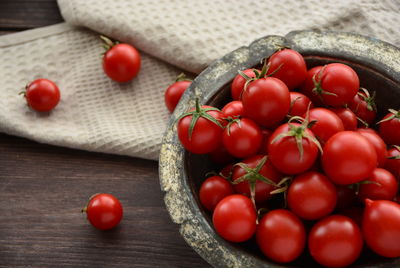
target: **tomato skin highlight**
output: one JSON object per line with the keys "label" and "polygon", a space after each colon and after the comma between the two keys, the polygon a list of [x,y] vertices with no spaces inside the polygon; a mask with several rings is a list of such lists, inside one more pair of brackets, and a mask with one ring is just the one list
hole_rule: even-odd
{"label": "tomato skin highlight", "polygon": [[40,112],[46,112],[50,111],[56,107],[60,100],[60,93],[59,89],[56,84],[52,81],[47,79],[36,79],[29,84],[26,89],[25,95],[28,105],[33,109]]}
{"label": "tomato skin highlight", "polygon": [[203,206],[210,211],[213,211],[220,200],[221,201],[224,197],[234,194],[234,189],[229,181],[220,176],[213,176],[206,179],[202,184],[200,188],[199,194],[200,200]]}
{"label": "tomato skin highlight", "polygon": [[182,81],[178,81],[172,84],[167,88],[165,92],[164,97],[165,104],[168,110],[172,113],[176,107],[181,97],[187,88],[191,85],[192,81],[184,80]]}
{"label": "tomato skin highlight", "polygon": [[102,230],[106,230],[111,229],[118,225],[122,218],[123,214],[123,210],[122,206],[120,202],[117,198],[110,194],[103,194],[97,194],[90,199],[88,204],[85,210],[87,214],[88,219],[91,224],[98,229]]}

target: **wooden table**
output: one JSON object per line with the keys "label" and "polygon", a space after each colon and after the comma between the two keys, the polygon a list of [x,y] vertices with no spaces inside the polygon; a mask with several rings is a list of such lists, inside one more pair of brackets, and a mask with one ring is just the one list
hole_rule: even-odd
{"label": "wooden table", "polygon": [[[153,161],[69,149],[41,144],[25,139],[0,133],[0,267],[162,267],[204,267],[209,265],[188,246],[180,235],[177,226],[172,222],[164,205],[158,178],[158,163]],[[63,21],[55,0],[1,0],[0,5],[0,35],[57,23]],[[116,229],[104,232],[94,229],[80,211],[91,195],[98,192],[106,192],[116,195],[121,201],[124,208],[124,217],[121,223]]]}

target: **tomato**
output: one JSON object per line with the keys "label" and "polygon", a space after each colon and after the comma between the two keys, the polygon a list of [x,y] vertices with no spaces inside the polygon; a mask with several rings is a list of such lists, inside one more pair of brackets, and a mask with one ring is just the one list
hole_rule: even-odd
{"label": "tomato", "polygon": [[345,216],[339,215],[331,215],[321,220],[314,225],[311,230],[308,239],[309,250],[312,257],[320,264],[327,267],[343,267],[352,264],[360,255],[363,245],[363,240],[361,230],[353,220]]}
{"label": "tomato", "polygon": [[268,148],[267,150],[272,164],[280,171],[287,174],[297,174],[308,170],[315,162],[318,156],[318,147],[319,145],[311,131],[304,126],[297,123],[285,123],[277,128],[272,134],[269,139]]}
{"label": "tomato", "polygon": [[198,154],[205,154],[214,151],[222,143],[222,133],[223,131],[222,126],[219,121],[222,120],[222,112],[213,107],[207,106],[200,106],[196,99],[196,108],[190,112],[183,114],[178,121],[177,130],[179,139],[184,148],[193,153]]}
{"label": "tomato", "polygon": [[224,114],[224,118],[238,118],[242,116],[243,114],[243,105],[241,101],[232,101],[228,103],[222,108],[222,113]]}
{"label": "tomato", "polygon": [[322,70],[323,66],[317,66],[308,70],[306,77],[300,88],[300,93],[301,93],[308,97],[315,106],[322,106],[325,104],[322,102],[322,98],[320,94],[314,90],[315,86],[314,81],[315,76],[320,73],[321,69]]}
{"label": "tomato", "polygon": [[316,172],[307,172],[295,177],[289,187],[287,194],[287,200],[289,208],[298,216],[303,219],[310,220],[316,220],[328,215],[334,210],[337,200],[337,192],[335,187],[331,181],[323,174]]}
{"label": "tomato", "polygon": [[367,178],[367,183],[360,184],[359,195],[360,199],[363,200],[367,198],[373,200],[392,200],[396,195],[398,191],[398,183],[394,176],[388,171],[384,169],[380,168],[376,168],[373,172],[371,177]]}
{"label": "tomato", "polygon": [[270,65],[267,74],[279,79],[284,82],[287,86],[290,91],[300,86],[305,79],[307,74],[307,69],[305,61],[301,54],[296,51],[292,49],[283,49],[276,52],[267,60]]}
{"label": "tomato", "polygon": [[[343,122],[335,113],[325,108],[314,108],[310,110],[308,115],[310,122],[315,120],[316,122],[310,129],[322,144],[326,143],[329,138],[335,134],[339,132],[344,130]],[[302,117],[306,117],[306,114]]]}
{"label": "tomato", "polygon": [[[277,188],[275,184],[281,180],[282,176],[270,162],[271,161],[266,160],[266,157],[262,155],[257,155],[251,157],[244,160],[240,163],[235,165],[232,175],[232,179],[234,186],[236,192],[248,196],[252,197],[252,194],[254,194],[254,198],[256,203],[261,203],[265,201],[271,197],[270,192]],[[251,192],[254,186],[254,193]]]}
{"label": "tomato", "polygon": [[369,141],[357,132],[349,131],[343,131],[336,134],[329,139],[323,148],[322,163],[323,169],[328,177],[336,184],[343,185],[352,184],[369,178],[377,165],[377,156],[374,148]]}
{"label": "tomato", "polygon": [[388,150],[387,159],[384,167],[394,175],[396,179],[400,180],[400,147],[398,146],[394,146]]}
{"label": "tomato", "polygon": [[257,215],[252,202],[248,197],[241,195],[235,194],[226,197],[219,202],[215,208],[212,219],[215,230],[220,236],[229,241],[234,242],[243,242],[251,238],[255,232]]}
{"label": "tomato", "polygon": [[172,113],[177,105],[181,97],[186,90],[191,84],[192,80],[185,78],[185,76],[182,72],[177,78],[176,81],[167,88],[164,94],[164,98],[165,104],[168,110]]}
{"label": "tomato", "polygon": [[301,93],[295,92],[290,92],[290,96],[291,102],[290,109],[288,115],[291,116],[301,116],[306,113],[309,108],[313,108],[313,104],[312,103],[308,97]]}
{"label": "tomato", "polygon": [[123,210],[122,206],[120,202],[117,198],[110,194],[101,193],[95,195],[91,197],[87,206],[81,211],[87,213],[87,217],[90,223],[96,228],[102,230],[106,230],[111,229],[118,225],[122,218],[123,214]]}
{"label": "tomato", "polygon": [[258,79],[249,83],[247,89],[243,92],[242,99],[244,111],[244,115],[255,121],[258,124],[265,127],[272,127],[284,119],[290,108],[290,95],[287,86],[279,79],[271,77],[267,77]]}
{"label": "tomato", "polygon": [[373,124],[375,120],[376,116],[377,110],[375,102],[375,93],[371,96],[367,90],[363,88],[361,88],[359,92],[354,96],[353,100],[349,102],[348,107],[355,113],[358,118],[362,120],[360,124],[359,123],[360,127],[367,127]]}
{"label": "tomato", "polygon": [[221,169],[219,173],[219,175],[230,180],[231,178],[234,166],[234,164],[230,163],[232,164],[228,164]]}
{"label": "tomato", "polygon": [[136,48],[128,44],[124,43],[115,43],[103,36],[101,37],[105,44],[107,50],[103,57],[103,69],[107,76],[113,80],[117,82],[127,82],[133,79],[138,73],[140,69],[141,65],[141,58],[140,54]]}
{"label": "tomato", "polygon": [[323,103],[330,106],[339,107],[344,105],[350,102],[354,97],[357,93],[359,89],[359,79],[357,73],[350,67],[344,64],[338,63],[332,63],[325,66],[314,76],[315,84],[315,91],[323,98]]}
{"label": "tomato", "polygon": [[305,229],[302,222],[292,213],[290,211],[282,209],[276,209],[265,214],[258,225],[256,233],[256,240],[259,247],[266,256],[275,261],[281,263],[287,263],[296,259],[302,252],[304,250],[306,237],[305,233]]}
{"label": "tomato", "polygon": [[400,257],[400,205],[394,202],[386,200],[373,201],[366,198],[366,206],[363,217],[362,228],[365,241],[369,248],[370,248],[376,253],[382,256],[391,258]]}
{"label": "tomato", "polygon": [[333,111],[342,121],[344,128],[344,130],[352,130],[350,131],[356,130],[358,121],[357,122],[357,117],[350,109],[346,108],[330,108],[329,110]]}
{"label": "tomato", "polygon": [[379,123],[379,133],[382,139],[389,145],[400,145],[400,110],[398,111],[397,111],[390,109],[390,113],[387,114]]}
{"label": "tomato", "polygon": [[[246,81],[246,80],[242,75],[238,74],[239,75],[236,75],[232,82],[231,87],[231,96],[233,100],[241,100],[242,91],[243,91]],[[243,71],[246,75],[252,78],[256,76],[255,72],[253,71],[255,70],[259,72],[259,70],[255,69],[251,68],[253,69],[247,69]]]}
{"label": "tomato", "polygon": [[26,87],[26,91],[24,93],[27,102],[30,107],[35,110],[41,112],[46,112],[50,111],[56,107],[59,102],[60,98],[60,93],[59,89],[56,84],[52,81],[47,79],[37,79],[32,82]]}
{"label": "tomato", "polygon": [[200,201],[203,206],[210,211],[213,211],[217,204],[225,197],[234,194],[234,189],[229,181],[220,176],[213,176],[206,179],[202,184],[200,188],[199,193]]}
{"label": "tomato", "polygon": [[260,128],[255,122],[250,119],[246,118],[237,119],[229,123],[225,129],[223,133],[222,140],[224,146],[230,154],[238,158],[244,158],[252,156],[258,152],[262,142],[262,133]]}
{"label": "tomato", "polygon": [[357,129],[357,132],[367,139],[372,145],[374,148],[377,154],[378,167],[383,167],[386,161],[387,153],[386,145],[382,138],[377,134],[375,130],[368,128],[359,128],[361,129]]}

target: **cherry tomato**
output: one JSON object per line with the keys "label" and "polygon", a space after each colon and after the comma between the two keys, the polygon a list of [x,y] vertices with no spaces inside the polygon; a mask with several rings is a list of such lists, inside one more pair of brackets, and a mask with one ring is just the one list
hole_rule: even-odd
{"label": "cherry tomato", "polygon": [[56,84],[52,81],[47,79],[37,79],[30,83],[26,88],[25,96],[28,104],[31,108],[37,111],[42,112],[47,112],[55,108],[59,102],[60,98],[60,93],[59,89]]}
{"label": "cherry tomato", "polygon": [[255,121],[258,124],[265,127],[272,127],[284,119],[290,108],[290,95],[287,86],[279,79],[271,77],[267,77],[258,79],[249,83],[247,89],[243,92],[242,99],[244,111],[244,115]]}
{"label": "cherry tomato", "polygon": [[313,105],[309,98],[303,94],[298,92],[293,92],[293,90],[290,94],[291,103],[290,108],[288,115],[291,116],[301,116],[306,113],[309,108],[313,108]]}
{"label": "cherry tomato", "polygon": [[243,114],[243,105],[241,101],[235,100],[237,101],[232,101],[226,104],[222,109],[222,113],[224,114],[224,118],[238,118],[242,116]]}
{"label": "cherry tomato", "polygon": [[355,114],[358,118],[362,120],[360,124],[359,122],[360,127],[366,127],[370,126],[374,123],[376,116],[377,110],[375,102],[375,97],[373,93],[372,97],[367,90],[363,88],[361,88],[361,90],[354,96],[353,100],[349,102],[348,106]]}
{"label": "cherry tomato", "polygon": [[320,264],[327,267],[343,267],[352,264],[360,255],[363,245],[363,240],[361,230],[353,220],[345,216],[339,215],[331,215],[321,220],[314,225],[311,230],[308,239],[309,250],[312,257]]}
{"label": "cherry tomato", "polygon": [[389,149],[387,155],[387,159],[384,167],[394,175],[396,179],[400,180],[400,147],[398,146],[393,146],[393,147]]}
{"label": "cherry tomato", "polygon": [[358,133],[353,131],[343,131],[336,134],[329,139],[323,148],[322,161],[323,168],[327,176],[336,184],[343,185],[352,184],[369,178],[377,165],[377,157],[375,149],[368,140]]}
{"label": "cherry tomato", "polygon": [[[343,122],[335,113],[325,108],[314,108],[310,110],[308,115],[310,122],[315,120],[316,122],[310,129],[322,144],[326,143],[329,138],[335,134],[339,132],[344,130]],[[306,113],[303,117],[307,117]]]}
{"label": "cherry tomato", "polygon": [[389,113],[380,121],[379,126],[379,133],[382,139],[389,145],[400,145],[400,111],[397,111],[390,109],[390,113]]}
{"label": "cherry tomato", "polygon": [[367,183],[360,184],[359,195],[360,199],[363,200],[367,198],[373,200],[392,200],[396,195],[398,191],[398,183],[394,176],[388,171],[384,169],[380,168],[376,168],[373,172],[371,176],[367,179]]}
{"label": "cherry tomato", "polygon": [[344,130],[348,130],[352,131],[356,130],[358,122],[357,120],[357,116],[351,110],[347,108],[330,108],[329,110],[333,111],[342,121],[344,128]]}
{"label": "cherry tomato", "polygon": [[90,223],[96,228],[102,230],[106,230],[111,229],[118,225],[121,220],[123,215],[123,211],[122,206],[120,202],[117,198],[110,194],[100,193],[102,194],[97,194],[90,198],[88,205],[81,211],[87,213],[87,217]]}
{"label": "cherry tomato", "polygon": [[400,205],[394,202],[386,200],[381,200],[373,201],[366,198],[366,207],[364,213],[362,225],[363,234],[367,245],[376,253],[382,256],[391,258],[400,257]]}
{"label": "cherry tomato", "polygon": [[272,55],[268,60],[270,66],[268,70],[267,75],[273,74],[273,77],[277,78],[283,81],[287,86],[290,91],[300,86],[305,79],[307,74],[307,69],[305,61],[301,54],[294,50],[290,49],[282,49]]}
{"label": "cherry tomato", "polygon": [[220,236],[229,241],[234,242],[243,242],[251,238],[255,232],[256,228],[256,221],[257,217],[255,209],[251,200],[247,197],[242,195],[235,194],[226,197],[219,202],[215,208],[212,219],[215,230]]}
{"label": "cherry tomato", "polygon": [[287,194],[288,207],[298,216],[303,219],[310,220],[316,220],[328,215],[334,210],[337,200],[337,192],[335,187],[331,181],[323,174],[316,172],[307,172],[300,175],[296,176],[290,185]]}
{"label": "cherry tomato", "polygon": [[276,209],[265,214],[258,225],[256,233],[256,237],[257,243],[261,250],[266,256],[275,261],[281,263],[287,263],[296,259],[302,252],[304,250],[306,237],[305,233],[305,229],[302,222],[292,213],[290,211],[282,209]]}
{"label": "cherry tomato", "polygon": [[228,125],[224,130],[222,138],[223,144],[229,153],[235,157],[240,158],[244,158],[252,156],[258,152],[262,142],[262,133],[260,128],[255,122],[250,119],[246,118],[237,119],[228,124]]}
{"label": "cherry tomato", "polygon": [[[231,96],[233,100],[241,100],[242,91],[243,91],[246,81],[246,79],[242,76],[239,74],[237,75],[236,75],[232,82],[231,87]],[[251,69],[247,69],[243,71],[246,75],[252,78],[253,78],[256,76],[253,68]],[[260,72],[259,70],[255,69],[256,71]]]}
{"label": "cherry tomato", "polygon": [[165,92],[164,97],[165,104],[168,110],[172,113],[177,105],[181,97],[188,87],[191,85],[192,81],[188,79],[186,79],[184,74],[182,74],[177,77],[176,81],[167,88]]}
{"label": "cherry tomato", "polygon": [[107,76],[113,80],[117,82],[127,82],[133,79],[138,73],[140,69],[141,65],[141,58],[140,54],[137,49],[130,45],[125,43],[115,44],[110,40],[106,41],[103,37],[103,39],[106,43],[109,48],[106,52],[103,57],[103,69]]}
{"label": "cherry tomato", "polygon": [[301,93],[308,97],[314,105],[315,106],[322,106],[325,104],[322,102],[322,98],[320,94],[315,90],[315,86],[314,79],[317,74],[322,70],[323,66],[317,66],[308,70],[306,77],[300,88],[300,93]]}
{"label": "cherry tomato", "polygon": [[225,197],[234,194],[234,189],[229,181],[220,176],[213,176],[206,179],[201,185],[199,193],[200,201],[203,206],[210,211],[213,211],[217,204]]}
{"label": "cherry tomato", "polygon": [[364,137],[371,143],[375,150],[377,154],[378,167],[383,167],[386,161],[387,153],[386,145],[382,138],[377,134],[375,130],[368,128],[360,128],[356,131]]}

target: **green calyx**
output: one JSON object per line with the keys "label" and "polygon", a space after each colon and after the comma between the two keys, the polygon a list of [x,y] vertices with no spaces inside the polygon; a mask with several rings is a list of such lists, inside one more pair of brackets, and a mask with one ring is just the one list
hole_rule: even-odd
{"label": "green calyx", "polygon": [[287,191],[293,179],[293,177],[289,176],[281,179],[281,181],[277,184],[278,188],[270,192],[271,196],[272,194],[276,194],[283,193],[284,195],[284,206],[286,209],[287,205]]}
{"label": "green calyx", "polygon": [[379,124],[383,122],[389,121],[395,118],[400,119],[400,110],[397,111],[393,109],[388,109],[388,110],[391,114],[390,116],[377,122],[377,124]]}
{"label": "green calyx", "polygon": [[188,81],[192,82],[193,80],[186,77],[187,76],[183,73],[180,73],[177,77],[175,81],[176,82],[184,81]]}
{"label": "green calyx", "polygon": [[104,36],[105,35],[100,35],[100,39],[102,40],[104,44],[103,45],[104,49],[107,51],[113,47],[114,46],[120,43],[119,41],[113,40],[108,37]]}
{"label": "green calyx", "polygon": [[320,100],[323,101],[322,96],[323,95],[328,95],[337,96],[336,94],[331,92],[325,91],[322,87],[323,74],[326,68],[326,64],[325,66],[323,66],[319,72],[313,75],[312,80],[314,84],[314,89],[313,87],[312,91],[315,95],[319,96]]}
{"label": "green calyx", "polygon": [[238,118],[232,118],[230,117],[224,120],[228,120],[229,123],[228,124],[226,127],[227,129],[227,133],[229,137],[230,135],[230,131],[231,125],[234,123],[238,123],[236,124],[240,127],[239,128],[243,127],[241,125],[241,120]]}
{"label": "green calyx", "polygon": [[367,103],[367,109],[370,111],[377,111],[376,102],[375,104],[376,91],[373,92],[372,96],[370,95],[368,90],[364,88],[360,88],[360,90],[363,92],[358,92],[357,95],[363,100]]}

